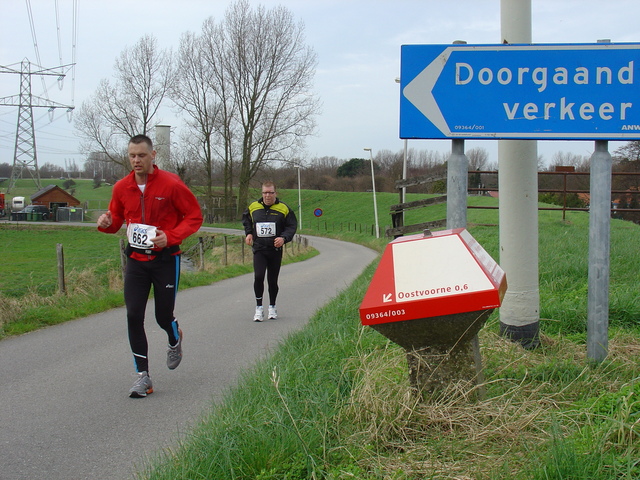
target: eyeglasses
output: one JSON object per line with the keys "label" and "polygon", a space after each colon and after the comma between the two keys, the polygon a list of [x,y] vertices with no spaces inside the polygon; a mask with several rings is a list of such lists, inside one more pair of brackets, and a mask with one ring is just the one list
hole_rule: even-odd
{"label": "eyeglasses", "polygon": [[262,194],[265,195],[273,195],[277,192],[273,191],[263,191]]}

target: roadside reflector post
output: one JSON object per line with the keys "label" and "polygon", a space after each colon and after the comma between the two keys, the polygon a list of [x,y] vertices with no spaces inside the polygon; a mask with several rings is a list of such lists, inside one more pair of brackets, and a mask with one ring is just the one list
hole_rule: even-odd
{"label": "roadside reflector post", "polygon": [[429,395],[442,390],[448,385],[459,381],[473,387],[482,383],[482,368],[477,335],[494,309],[500,306],[507,288],[506,274],[465,228],[459,228],[397,238],[387,245],[360,307],[361,324],[369,326],[406,350],[411,387],[420,395]]}

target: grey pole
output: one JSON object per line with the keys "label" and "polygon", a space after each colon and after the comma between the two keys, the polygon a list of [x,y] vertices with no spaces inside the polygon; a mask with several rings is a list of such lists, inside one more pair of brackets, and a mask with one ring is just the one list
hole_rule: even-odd
{"label": "grey pole", "polygon": [[590,159],[589,259],[588,280],[588,313],[587,336],[587,359],[600,363],[607,356],[608,346],[609,279],[610,257],[610,222],[612,158],[608,150],[608,141],[595,141],[595,150]]}
{"label": "grey pole", "polygon": [[468,181],[468,159],[465,153],[464,139],[452,139],[452,151],[447,163],[447,229],[460,228],[466,228],[467,224],[467,203]]}
{"label": "grey pole", "polygon": [[[447,163],[447,229],[467,228],[467,204],[468,182],[468,168],[469,162],[465,152],[465,144],[463,139],[453,139],[451,145],[451,154]],[[452,44],[466,44],[467,42],[463,40],[456,40]]]}

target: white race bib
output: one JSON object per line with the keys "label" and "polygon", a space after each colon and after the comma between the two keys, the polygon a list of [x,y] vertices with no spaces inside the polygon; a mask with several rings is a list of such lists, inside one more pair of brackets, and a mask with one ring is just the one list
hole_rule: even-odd
{"label": "white race bib", "polygon": [[276,237],[276,226],[275,222],[256,222],[256,232],[258,237]]}
{"label": "white race bib", "polygon": [[154,244],[149,240],[157,236],[156,227],[148,225],[135,223],[130,223],[127,227],[127,237],[130,245],[135,248],[153,248]]}

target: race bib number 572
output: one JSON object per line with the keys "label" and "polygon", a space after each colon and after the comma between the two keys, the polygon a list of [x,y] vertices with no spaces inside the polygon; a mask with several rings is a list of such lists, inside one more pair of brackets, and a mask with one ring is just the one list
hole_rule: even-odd
{"label": "race bib number 572", "polygon": [[257,222],[256,227],[257,237],[274,237],[276,234],[276,226],[275,222]]}
{"label": "race bib number 572", "polygon": [[153,248],[154,244],[149,240],[157,237],[156,228],[157,227],[143,224],[132,223],[127,226],[127,236],[129,244],[133,247],[138,248]]}

